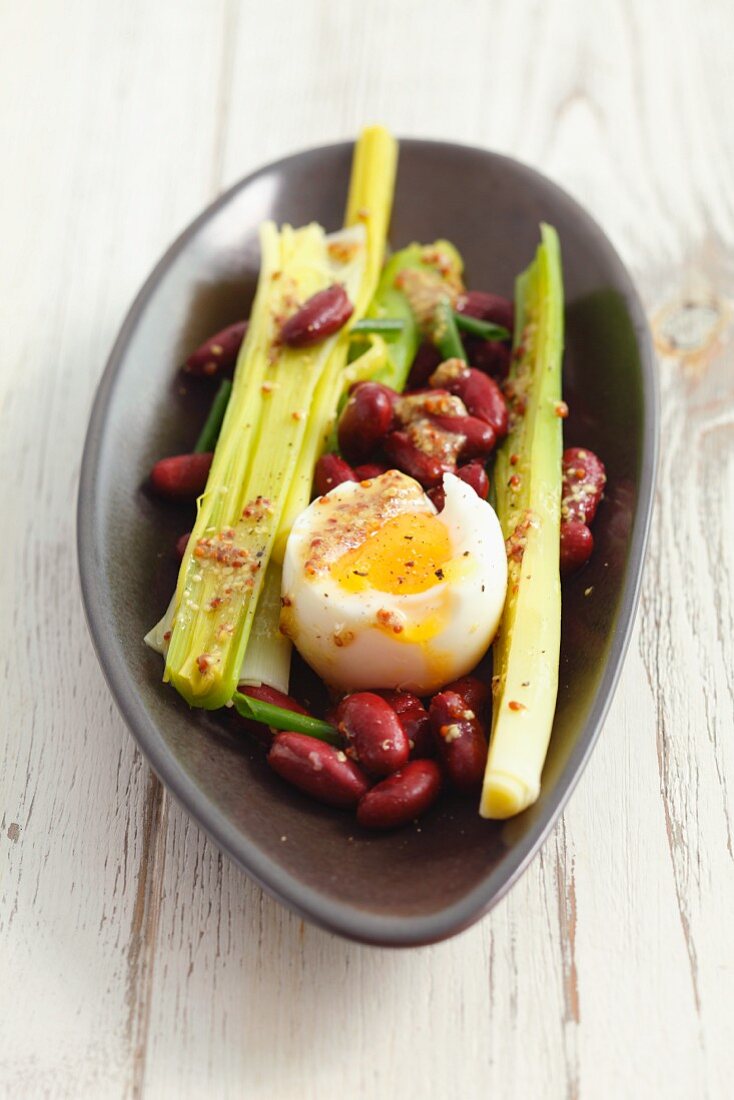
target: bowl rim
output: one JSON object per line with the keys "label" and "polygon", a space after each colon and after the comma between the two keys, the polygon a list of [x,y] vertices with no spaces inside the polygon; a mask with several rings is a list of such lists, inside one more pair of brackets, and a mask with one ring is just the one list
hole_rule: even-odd
{"label": "bowl rim", "polygon": [[613,698],[631,636],[641,589],[644,558],[651,524],[659,448],[659,391],[652,342],[645,312],[630,273],[597,222],[571,195],[544,174],[514,158],[469,144],[418,138],[398,138],[401,149],[467,156],[505,166],[519,177],[542,185],[584,228],[613,271],[630,316],[639,355],[643,400],[643,433],[638,492],[620,603],[605,666],[586,724],[557,781],[562,793],[525,837],[513,845],[495,868],[473,889],[457,901],[426,916],[384,915],[331,899],[278,866],[247,840],[191,779],[158,732],[126,667],[121,640],[106,629],[105,590],[99,568],[95,501],[99,455],[108,412],[128,341],[160,280],[199,228],[242,191],[264,175],[331,152],[352,150],[352,141],[331,143],[296,152],[272,161],[240,179],[204,208],[163,253],[132,302],[112,348],[94,398],[82,455],[77,504],[77,551],[82,600],[94,649],[111,693],[140,750],[160,780],[212,840],[265,891],[301,917],[329,931],[358,942],[382,946],[418,946],[438,942],[465,930],[494,906],[514,884],[542,846],[567,803],[594,748]]}

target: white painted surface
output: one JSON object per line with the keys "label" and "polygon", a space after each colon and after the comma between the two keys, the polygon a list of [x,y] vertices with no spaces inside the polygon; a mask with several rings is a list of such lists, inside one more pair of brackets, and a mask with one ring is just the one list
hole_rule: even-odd
{"label": "white painted surface", "polygon": [[0,1088],[7,1097],[382,1097],[724,1097],[734,1077],[734,875],[732,843],[734,772],[734,373],[726,338],[701,356],[668,355],[662,359],[663,447],[658,505],[638,627],[604,735],[558,829],[523,879],[488,918],[454,942],[401,954],[353,946],[301,924],[230,867],[150,777],[110,700],[91,650],[79,601],[74,552],[74,503],[83,433],[96,381],[130,299],[167,242],[222,188],[263,161],[301,147],[353,135],[363,121],[382,120],[398,133],[458,139],[512,153],[550,174],[593,210],[635,274],[652,315],[685,294],[734,299],[734,11],[729,0],[556,0],[410,0],[378,2],[175,0],[1,0],[0,373],[2,484],[2,832]]}

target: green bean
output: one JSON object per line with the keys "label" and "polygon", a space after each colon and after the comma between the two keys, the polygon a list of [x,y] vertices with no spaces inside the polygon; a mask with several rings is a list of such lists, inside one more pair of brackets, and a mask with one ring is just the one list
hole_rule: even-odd
{"label": "green bean", "polygon": [[229,400],[232,388],[232,382],[226,379],[221,382],[204,425],[194,448],[194,453],[206,453],[214,451]]}

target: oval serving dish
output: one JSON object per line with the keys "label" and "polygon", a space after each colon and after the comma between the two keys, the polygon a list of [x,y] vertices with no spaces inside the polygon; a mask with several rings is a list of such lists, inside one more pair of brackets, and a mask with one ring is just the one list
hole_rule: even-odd
{"label": "oval serving dish", "polygon": [[527,865],[558,817],[592,750],[612,696],[632,628],[652,504],[658,431],[653,359],[644,312],[627,272],[601,230],[575,202],[547,179],[510,158],[440,141],[402,140],[391,235],[393,246],[444,236],[463,253],[470,284],[512,297],[514,277],[534,255],[540,220],[554,224],[561,240],[566,294],[564,394],[572,412],[564,427],[565,446],[586,444],[604,457],[609,484],[593,530],[597,548],[587,568],[564,583],[560,687],[552,738],[537,804],[507,823],[480,820],[474,801],[446,799],[416,827],[378,836],[360,832],[352,816],[317,805],[286,786],[268,769],[261,748],[224,720],[191,711],[174,691],[161,684],[161,659],[143,645],[142,637],[164,610],[175,577],[174,542],[188,526],[189,511],[151,501],[143,489],[148,470],[160,456],[188,450],[208,405],[195,380],[183,383],[175,367],[207,335],[246,315],[259,271],[258,226],[266,217],[299,225],[315,219],[331,231],[341,224],[352,151],[348,143],[311,150],[274,163],[240,182],[206,210],[169,249],[137,296],[115,344],[95,399],[83,457],[78,516],[79,561],[84,602],[94,644],[113,695],[144,754],[167,787],[222,849],[270,893],[302,916],[326,928],[362,942],[399,946],[436,942],[467,927],[495,904]]}

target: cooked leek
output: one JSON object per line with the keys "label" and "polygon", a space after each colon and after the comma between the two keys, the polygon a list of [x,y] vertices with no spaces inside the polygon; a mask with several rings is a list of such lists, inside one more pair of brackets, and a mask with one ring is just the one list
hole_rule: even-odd
{"label": "cooked leek", "polygon": [[[347,227],[365,225],[367,234],[367,251],[364,277],[356,302],[354,321],[358,320],[374,296],[383,260],[392,207],[397,161],[397,144],[383,127],[370,127],[362,133],[355,147],[346,217]],[[343,361],[333,360],[326,371],[315,394],[295,476],[286,503],[274,552],[275,560],[282,562],[286,542],[295,518],[309,505],[314,466],[330,440],[336,421],[340,398],[350,383],[374,375],[385,361],[385,345],[380,337],[370,336],[370,349],[352,363],[345,374]],[[395,315],[399,321],[403,315]]]}
{"label": "cooked leek", "polygon": [[[355,306],[352,323],[359,321],[374,292],[383,258],[393,194],[397,151],[394,139],[380,127],[365,131],[357,144],[348,207],[349,230],[329,240],[318,225],[296,230],[286,226],[279,235],[272,223],[263,227],[261,273],[248,331],[238,357],[233,389],[205,492],[199,500],[197,518],[179,574],[172,631],[164,675],[191,704],[212,709],[230,700],[241,673],[252,676],[253,661],[243,663],[263,587],[272,589],[278,574],[268,568],[278,529],[286,534],[295,515],[308,504],[313,467],[332,426],[345,376],[350,336],[348,327],[314,347],[293,349],[278,344],[279,319],[291,312],[294,303],[337,281],[343,284]],[[278,620],[273,599],[262,601],[257,633],[282,672],[290,651],[274,637]]]}
{"label": "cooked leek", "polygon": [[522,811],[536,800],[554,717],[558,683],[561,616],[559,549],[561,487],[562,427],[559,411],[563,341],[563,290],[560,252],[556,231],[547,225],[541,225],[542,240],[533,263],[516,281],[515,353],[509,381],[512,429],[498,452],[495,470],[497,510],[508,546],[508,596],[494,649],[494,704],[492,733],[480,807],[482,817],[504,819]]}
{"label": "cooked leek", "polygon": [[374,334],[386,337],[396,337],[401,333],[404,327],[404,321],[400,319],[390,318],[364,318],[353,325],[351,331],[353,338],[355,335],[370,335]]}
{"label": "cooked leek", "polygon": [[314,393],[329,362],[346,363],[349,334],[344,330],[311,348],[291,349],[278,346],[278,318],[288,314],[294,299],[302,301],[335,281],[338,274],[352,300],[357,300],[364,279],[365,249],[356,239],[347,261],[331,259],[324,230],[314,224],[296,231],[287,226],[279,233],[271,222],[261,230],[262,259],[259,283],[247,335],[239,353],[232,392],[206,488],[198,503],[198,515],[179,574],[173,630],[168,650],[164,675],[191,704],[213,709],[227,703],[235,689],[274,540],[301,449]]}
{"label": "cooked leek", "polygon": [[412,244],[394,254],[386,263],[368,313],[369,319],[394,318],[404,321],[402,330],[386,347],[386,366],[375,376],[378,380],[398,391],[403,391],[422,336],[422,319],[420,306],[410,294],[410,289],[400,283],[406,272],[421,278],[421,289],[428,287],[432,296],[431,307],[435,307],[436,293],[452,302],[462,285],[463,262],[456,249],[447,241],[440,240],[429,245]]}
{"label": "cooked leek", "polygon": [[348,226],[364,225],[367,233],[367,255],[365,276],[356,302],[354,320],[363,316],[375,292],[383,264],[388,230],[391,216],[397,166],[398,146],[391,134],[382,125],[364,128],[355,146],[344,225]]}
{"label": "cooked leek", "polygon": [[239,686],[266,684],[286,694],[289,688],[292,643],[279,631],[282,573],[280,565],[272,559],[268,564],[266,576],[239,676]]}

